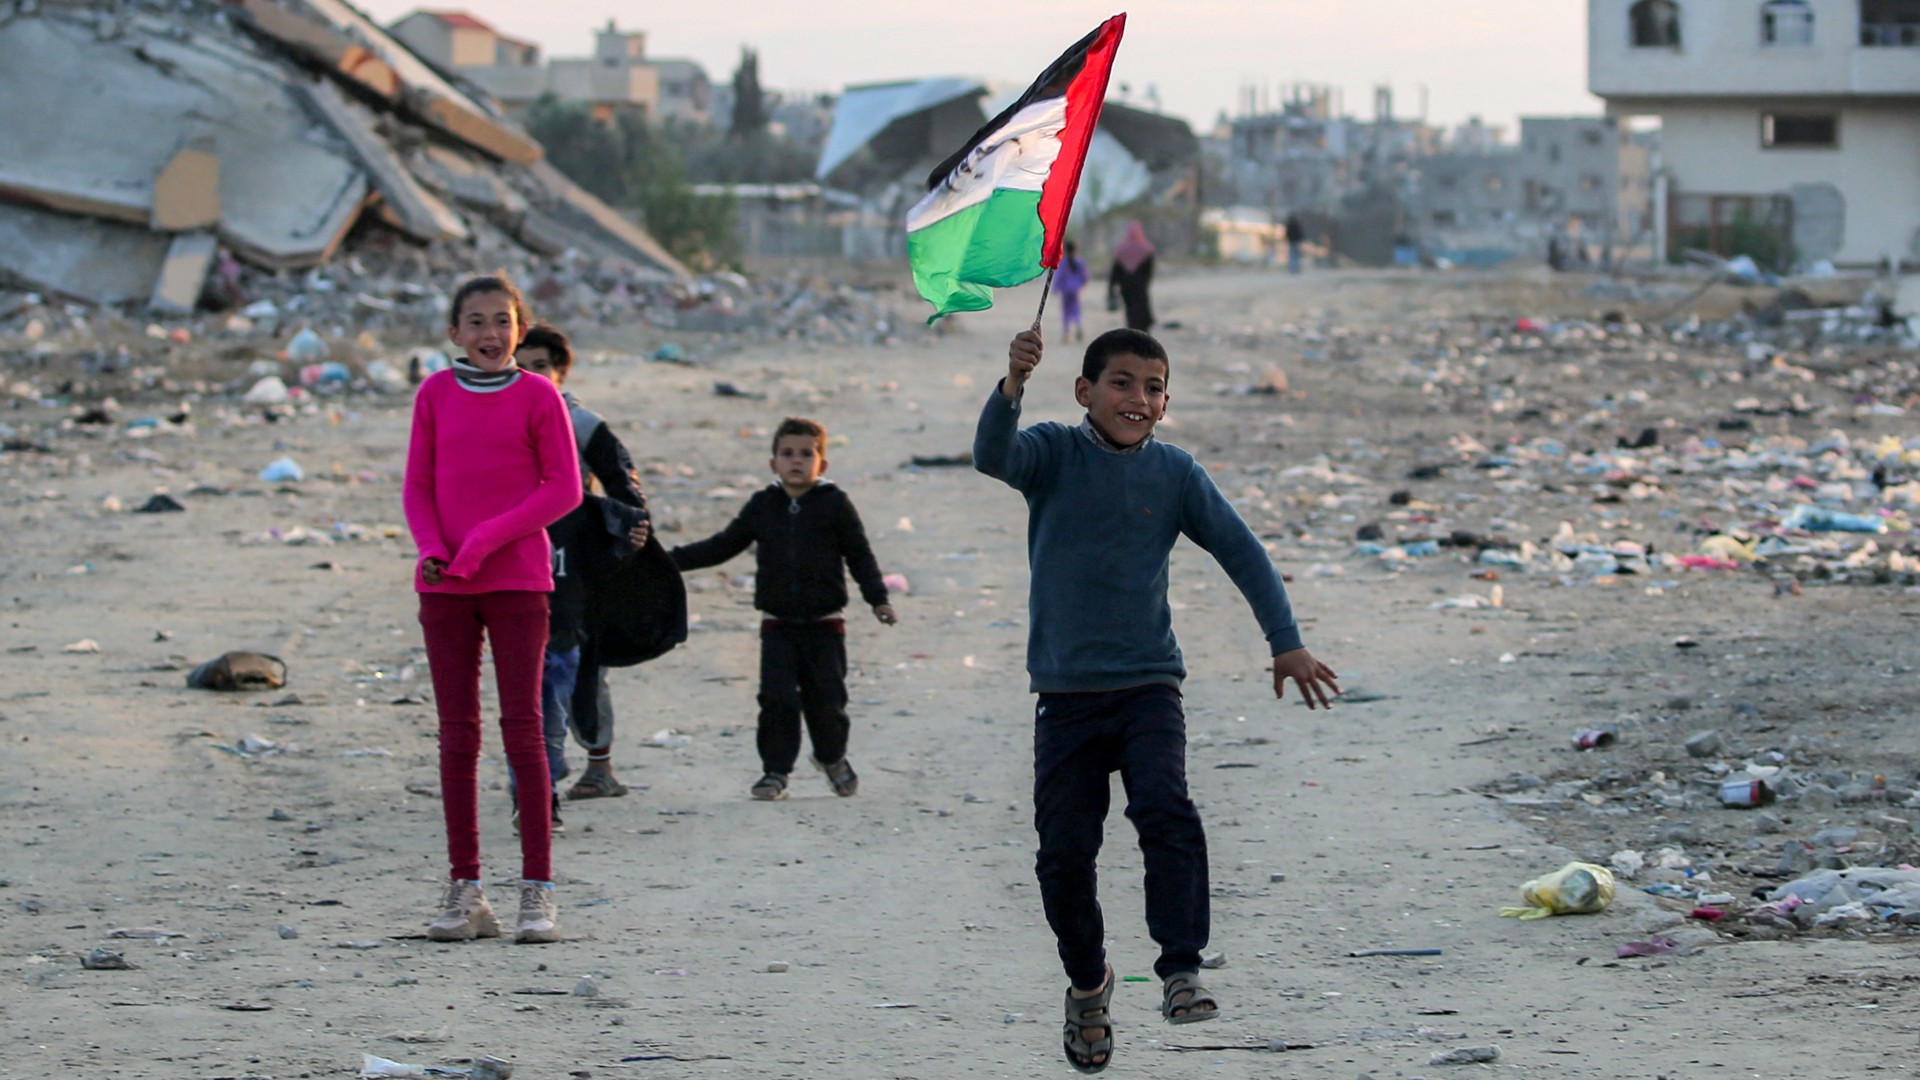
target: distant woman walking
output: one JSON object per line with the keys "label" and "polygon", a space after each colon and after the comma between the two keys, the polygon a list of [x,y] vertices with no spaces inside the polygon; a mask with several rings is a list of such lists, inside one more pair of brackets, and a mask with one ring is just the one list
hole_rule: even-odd
{"label": "distant woman walking", "polygon": [[1142,224],[1136,220],[1128,223],[1126,235],[1116,248],[1109,278],[1108,300],[1110,310],[1115,306],[1115,297],[1124,308],[1126,327],[1147,332],[1154,324],[1149,294],[1154,267],[1155,249],[1146,236]]}

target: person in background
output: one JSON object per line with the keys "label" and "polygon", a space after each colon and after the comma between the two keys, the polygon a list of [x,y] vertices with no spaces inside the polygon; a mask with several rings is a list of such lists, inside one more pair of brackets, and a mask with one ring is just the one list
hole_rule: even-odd
{"label": "person in background", "polygon": [[1154,271],[1155,249],[1146,236],[1142,224],[1136,220],[1129,222],[1125,236],[1115,249],[1108,285],[1108,306],[1111,311],[1117,306],[1124,308],[1125,325],[1130,329],[1148,331],[1153,327],[1154,319],[1150,299],[1150,287]]}
{"label": "person in background", "polygon": [[1054,281],[1054,288],[1059,296],[1063,340],[1080,340],[1084,338],[1081,292],[1091,279],[1086,262],[1078,254],[1076,242],[1066,241],[1064,255]]}

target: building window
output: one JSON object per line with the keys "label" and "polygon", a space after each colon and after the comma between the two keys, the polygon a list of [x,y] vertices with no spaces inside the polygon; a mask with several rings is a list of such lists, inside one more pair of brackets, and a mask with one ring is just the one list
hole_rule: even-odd
{"label": "building window", "polygon": [[1502,176],[1490,174],[1485,177],[1483,182],[1485,189],[1489,192],[1497,193],[1503,190],[1505,185]]}
{"label": "building window", "polygon": [[1860,0],[1860,42],[1863,47],[1920,47],[1920,0]]}
{"label": "building window", "polygon": [[1769,0],[1761,6],[1761,39],[1763,44],[1775,46],[1809,46],[1813,45],[1814,13],[1807,0]]}
{"label": "building window", "polygon": [[1838,116],[1834,114],[1779,114],[1769,113],[1762,116],[1762,147],[1767,148],[1838,148]]}
{"label": "building window", "polygon": [[1676,48],[1681,44],[1680,31],[1680,8],[1673,0],[1637,0],[1629,10],[1631,44],[1635,47],[1659,47]]}
{"label": "building window", "polygon": [[1584,192],[1594,192],[1600,190],[1604,183],[1601,177],[1591,174],[1581,176],[1579,183],[1580,189]]}

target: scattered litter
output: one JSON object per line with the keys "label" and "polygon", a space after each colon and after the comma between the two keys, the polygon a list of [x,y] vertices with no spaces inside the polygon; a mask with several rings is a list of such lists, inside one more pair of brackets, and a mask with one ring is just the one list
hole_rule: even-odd
{"label": "scattered litter", "polygon": [[452,1068],[397,1062],[370,1054],[363,1054],[363,1065],[359,1076],[364,1080],[379,1080],[383,1078],[399,1078],[403,1080],[429,1080],[436,1077],[461,1077],[470,1080],[509,1080],[515,1067],[511,1064],[495,1057],[477,1057],[470,1068]]}
{"label": "scattered litter", "polygon": [[215,749],[247,759],[256,759],[285,753],[285,749],[282,745],[253,734],[247,734],[234,744],[215,744]]}
{"label": "scattered litter", "polygon": [[298,482],[304,479],[304,472],[296,461],[291,456],[281,456],[270,463],[259,473],[259,479],[268,483],[289,482]]}
{"label": "scattered litter", "polygon": [[1481,1063],[1497,1061],[1501,1055],[1500,1050],[1494,1046],[1465,1047],[1435,1052],[1429,1057],[1427,1065],[1443,1065]]}
{"label": "scattered litter", "polygon": [[195,667],[186,677],[187,687],[220,691],[245,691],[282,688],[286,683],[287,665],[276,656],[248,651],[232,651]]}
{"label": "scattered litter", "polygon": [[1616,958],[1627,958],[1666,955],[1675,951],[1677,943],[1671,938],[1660,935],[1653,935],[1649,939],[1624,943],[1616,947]]}
{"label": "scattered litter", "polygon": [[81,957],[82,968],[88,970],[136,970],[139,966],[127,960],[121,953],[97,947]]}
{"label": "scattered litter", "polygon": [[1613,875],[1608,868],[1589,863],[1572,862],[1552,873],[1525,883],[1521,890],[1525,906],[1500,908],[1501,917],[1516,917],[1524,921],[1541,919],[1552,915],[1594,913],[1605,909],[1613,899],[1615,887]]}

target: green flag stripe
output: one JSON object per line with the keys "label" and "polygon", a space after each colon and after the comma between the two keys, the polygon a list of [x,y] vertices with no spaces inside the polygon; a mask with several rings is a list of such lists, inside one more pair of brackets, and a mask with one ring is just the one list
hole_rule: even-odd
{"label": "green flag stripe", "polygon": [[951,312],[983,310],[991,306],[991,288],[1019,285],[1039,275],[1044,232],[1038,213],[1041,192],[1034,190],[998,189],[986,200],[908,234],[908,253],[918,291],[937,308],[929,322]]}

